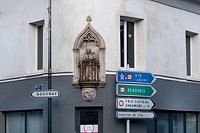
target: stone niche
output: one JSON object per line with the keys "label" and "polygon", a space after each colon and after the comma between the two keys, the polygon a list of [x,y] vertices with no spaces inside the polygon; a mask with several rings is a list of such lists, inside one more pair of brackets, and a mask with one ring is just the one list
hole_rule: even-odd
{"label": "stone niche", "polygon": [[[73,85],[82,89],[82,91],[92,92],[96,93],[96,88],[99,87],[104,87],[106,81],[105,72],[105,43],[103,39],[99,33],[93,28],[91,24],[92,19],[89,15],[86,20],[87,21],[87,25],[83,31],[78,35],[75,41],[73,50],[74,54],[74,70]],[[93,95],[95,94],[90,94]]]}

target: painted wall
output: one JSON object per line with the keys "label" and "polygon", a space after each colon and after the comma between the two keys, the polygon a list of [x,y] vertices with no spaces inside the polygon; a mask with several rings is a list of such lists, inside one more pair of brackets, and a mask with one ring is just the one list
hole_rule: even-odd
{"label": "painted wall", "polygon": [[[77,35],[83,30],[87,23],[85,20],[88,14],[93,18],[92,25],[102,36],[105,40],[106,46],[106,70],[114,71],[119,68],[120,57],[119,35],[119,26],[120,16],[127,16],[136,18],[145,19],[136,24],[136,46],[137,50],[136,59],[136,70],[143,71],[150,71],[157,74],[177,77],[186,78],[186,66],[185,33],[186,30],[191,32],[200,33],[200,25],[197,23],[200,22],[200,15],[168,6],[155,2],[147,0],[115,1],[111,0],[109,1],[103,0],[99,2],[94,0],[88,1],[80,0],[78,1],[55,1],[54,4],[53,20],[54,26],[54,60],[53,67],[54,65],[54,71],[73,71],[73,58],[72,54],[62,54],[65,53],[72,53],[71,49],[73,48],[74,42]],[[197,61],[199,56],[200,45],[200,38],[198,35],[193,39],[192,50],[192,75],[191,79],[200,80],[200,69],[199,71],[200,62]],[[184,3],[184,8],[187,3]],[[61,59],[61,61],[56,59]],[[188,8],[190,8],[189,4]],[[56,44],[58,44],[58,48]]]}
{"label": "painted wall", "polygon": [[[95,29],[99,32],[104,39],[106,44],[106,71],[114,71],[119,68],[120,59],[119,26],[120,16],[126,16],[144,19],[136,24],[137,36],[136,44],[137,44],[136,70],[153,72],[155,74],[186,78],[186,74],[185,43],[185,29],[196,33],[200,33],[200,15],[185,11],[148,0],[103,0],[99,1],[95,0],[76,0],[70,1],[60,0],[52,1],[52,22],[53,68],[53,72],[73,72],[73,53],[72,49],[77,36],[85,27],[87,23],[85,19],[89,14],[93,19],[91,23]],[[0,72],[1,74],[0,79],[4,79],[10,77],[14,77],[47,72],[47,9],[48,1],[32,1],[22,0],[17,3],[12,0],[0,2],[0,16],[2,21],[0,21],[0,41],[1,39],[3,49],[0,50],[1,61]],[[45,19],[44,36],[44,70],[40,71],[36,71],[35,66],[35,47],[33,43],[34,39],[32,36],[34,33],[31,29],[28,23],[40,20]],[[200,70],[198,69],[200,66],[200,62],[198,62],[200,46],[200,40],[199,35],[194,38],[194,45],[192,47],[193,52],[192,59],[192,79],[200,80]]]}
{"label": "painted wall", "polygon": [[[32,27],[28,24],[34,22],[41,20],[46,20],[47,16],[47,1],[42,0],[37,0],[33,1],[29,0],[20,0],[16,1],[14,0],[10,0],[6,1],[2,0],[0,2],[0,40],[1,44],[0,55],[1,59],[0,72],[0,79],[2,79],[27,75],[27,73],[31,73],[32,74],[36,72],[35,60],[35,56],[36,44],[32,45],[32,42],[35,42],[36,38],[31,38],[31,34],[35,36],[36,33],[32,30],[29,28]],[[46,44],[47,37],[46,35],[46,31],[44,33],[44,44]],[[44,58],[46,58],[46,53],[45,51],[45,55]],[[46,45],[44,48],[45,50],[46,51]],[[45,30],[48,28],[44,27]]]}
{"label": "painted wall", "polygon": [[[59,90],[59,97],[53,98],[52,101],[52,109],[53,129],[53,133],[75,133],[75,111],[76,107],[101,107],[103,111],[103,133],[111,132],[114,133],[123,133],[126,129],[125,125],[126,121],[116,119],[116,90],[115,75],[107,75],[107,83],[105,88],[97,88],[97,94],[95,99],[91,102],[87,102],[83,100],[81,90],[72,86],[72,76],[57,76],[52,78],[52,88]],[[5,94],[0,96],[0,127],[0,131],[4,130],[5,118],[4,112],[9,111],[13,111],[34,110],[39,109],[43,110],[44,129],[44,133],[47,133],[47,106],[48,106],[46,98],[34,98],[30,96],[30,93],[35,90],[35,84],[43,84],[45,90],[47,87],[47,77],[41,77],[39,78],[35,78],[23,80],[15,81],[7,83],[0,83],[0,94]],[[158,105],[154,109],[165,110],[172,110],[193,112],[194,111],[199,112],[200,110],[199,101],[200,103],[199,95],[200,91],[199,87],[199,83],[189,82],[171,81],[169,80],[157,79],[153,85],[157,92],[151,99]],[[146,125],[145,120],[131,120],[131,132],[138,133],[147,133]],[[153,125],[150,129],[154,129]]]}
{"label": "painted wall", "polygon": [[[200,33],[200,25],[196,22],[200,22],[200,15],[181,10],[160,4],[152,2],[151,1],[146,9],[148,25],[147,24],[148,29],[147,44],[147,54],[146,58],[147,64],[147,69],[156,73],[170,76],[181,77],[186,77],[186,54],[185,35],[185,31],[190,31],[196,33]],[[200,67],[200,63],[198,60],[199,56],[199,52],[196,51],[200,49],[200,39],[199,34],[193,38],[192,46],[191,44],[192,52],[192,74],[194,79],[200,79],[199,74],[200,76],[200,70],[196,67]]]}
{"label": "painted wall", "polygon": [[154,1],[164,4],[174,7],[182,9],[188,11],[195,13],[200,14],[199,5],[200,7],[200,0],[151,0]]}

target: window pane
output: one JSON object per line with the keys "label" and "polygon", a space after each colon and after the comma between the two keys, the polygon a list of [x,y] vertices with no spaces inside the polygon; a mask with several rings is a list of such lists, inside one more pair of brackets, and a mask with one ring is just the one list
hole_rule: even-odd
{"label": "window pane", "polygon": [[32,112],[27,112],[27,133],[43,133],[43,118],[42,111],[30,111]]}
{"label": "window pane", "polygon": [[98,107],[96,108],[76,108],[76,125],[75,127],[76,133],[87,133],[85,132],[92,133],[103,133],[103,123],[102,112],[102,108],[98,108]]}
{"label": "window pane", "polygon": [[90,133],[96,132],[94,133],[98,132],[98,126],[99,128],[98,119],[98,111],[80,111],[80,133],[84,133],[88,132],[88,133],[92,132]]}
{"label": "window pane", "polygon": [[157,113],[157,133],[169,133],[169,117],[168,113]]}
{"label": "window pane", "polygon": [[121,53],[120,52],[121,58],[121,67],[124,67],[124,21],[121,20],[120,23],[120,51]]}
{"label": "window pane", "polygon": [[37,45],[37,55],[38,53],[37,57],[38,56],[37,60],[38,70],[43,69],[43,26],[38,26],[38,29],[37,33],[38,31],[37,43],[38,47]]}
{"label": "window pane", "polygon": [[177,113],[173,113],[172,116],[172,122],[173,126],[172,124],[173,129],[173,133],[183,133],[184,131],[184,129],[183,124],[184,126],[183,114]]}
{"label": "window pane", "polygon": [[190,76],[191,74],[191,56],[190,49],[191,45],[190,47],[191,43],[190,45],[191,37],[187,35],[186,36],[186,57],[187,71],[187,75]]}
{"label": "window pane", "polygon": [[196,133],[197,132],[196,129],[197,128],[196,125],[197,120],[196,119],[196,114],[194,113],[186,113],[186,133]]}
{"label": "window pane", "polygon": [[127,62],[131,68],[134,68],[134,57],[135,59],[134,54],[134,23],[132,22],[127,22]]}
{"label": "window pane", "polygon": [[6,114],[6,133],[25,133],[25,114],[22,112],[10,112]]}
{"label": "window pane", "polygon": [[80,124],[98,124],[98,111],[80,111]]}

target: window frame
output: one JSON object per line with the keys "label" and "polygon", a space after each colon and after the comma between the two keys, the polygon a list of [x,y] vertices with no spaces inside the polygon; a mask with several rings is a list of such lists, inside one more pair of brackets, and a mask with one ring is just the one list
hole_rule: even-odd
{"label": "window frame", "polygon": [[193,75],[193,68],[192,70],[193,66],[193,46],[195,45],[194,42],[194,38],[197,34],[198,36],[198,33],[196,33],[189,31],[185,31],[185,50],[186,54],[185,52],[186,62],[186,76],[188,77],[192,77]]}
{"label": "window frame", "polygon": [[35,66],[36,70],[38,70],[39,71],[44,69],[44,20],[40,20],[35,22],[30,23],[28,23],[34,27],[35,35],[35,43],[34,41],[35,49]]}
{"label": "window frame", "polygon": [[[124,16],[120,16],[120,46],[119,44],[120,50],[120,68],[122,69],[126,69],[135,70],[137,66],[137,53],[136,55],[137,51],[137,23],[141,21],[142,19],[143,21],[143,19],[132,17]],[[129,40],[128,38],[131,37],[133,41],[132,40],[133,44],[133,54],[130,54],[134,56],[133,59],[133,66],[129,65],[128,62],[129,55],[128,50],[128,46],[131,44],[128,44]],[[132,23],[134,26],[133,25],[133,30],[131,36],[128,35],[128,23]],[[124,29],[123,27],[124,31],[122,36],[121,34],[121,21],[125,22],[124,23]],[[123,36],[123,40],[122,42],[122,38]]]}
{"label": "window frame", "polygon": [[98,113],[98,133],[103,133],[103,108],[101,107],[75,107],[75,131],[76,133],[80,133],[80,120],[81,122],[80,117],[80,112],[83,111],[97,111]]}
{"label": "window frame", "polygon": [[38,112],[42,113],[42,119],[41,117],[42,121],[42,132],[44,128],[43,126],[43,110],[20,110],[18,111],[5,111],[1,112],[4,114],[4,119],[5,125],[4,123],[5,128],[4,126],[5,133],[9,132],[7,130],[8,126],[7,128],[8,124],[7,126],[7,118],[9,113],[22,113],[23,114],[23,118],[24,124],[23,122],[24,126],[23,124],[24,129],[24,133],[27,133],[28,131],[28,127],[27,129],[28,123],[27,125],[28,121],[27,117],[28,119],[28,116],[29,118],[28,113],[37,112]]}
{"label": "window frame", "polygon": [[[186,127],[187,129],[186,125],[187,119],[186,114],[191,113],[191,114],[195,114],[196,116],[196,126],[195,124],[196,128],[196,133],[198,133],[199,129],[198,124],[199,126],[199,122],[198,118],[199,116],[198,112],[188,112],[172,111],[169,112],[165,111],[161,111],[157,112],[157,114],[162,113],[164,113],[168,115],[168,133],[173,133],[173,114],[182,114],[183,116],[183,133],[187,133],[186,130],[187,132]],[[157,123],[158,123],[157,121],[158,117],[156,117],[154,121],[155,125],[155,133],[159,133],[157,130],[157,125],[158,127]]]}
{"label": "window frame", "polygon": [[[136,57],[135,51],[135,23],[133,22],[128,21],[121,19],[120,20],[120,25],[122,21],[124,25],[123,26],[123,33],[121,36],[121,24],[120,27],[120,67],[125,68],[129,67],[127,66],[128,64],[130,68],[135,68],[135,55]],[[134,35],[132,37],[134,41],[133,41],[134,43],[132,44],[129,43],[128,40],[128,26],[130,22],[133,26],[134,25],[133,31]],[[131,45],[132,46],[133,50],[132,57],[133,55],[133,61],[130,63],[133,64],[133,66],[128,63],[129,61],[129,52],[128,47]],[[122,36],[123,38],[123,43],[122,40]],[[130,28],[129,30],[131,30]]]}

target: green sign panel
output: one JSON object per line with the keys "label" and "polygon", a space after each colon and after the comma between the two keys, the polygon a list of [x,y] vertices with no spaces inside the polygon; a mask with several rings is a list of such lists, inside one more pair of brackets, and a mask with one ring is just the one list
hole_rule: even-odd
{"label": "green sign panel", "polygon": [[152,97],[156,92],[156,90],[150,85],[146,85],[130,84],[126,84],[118,83],[116,86],[116,94],[119,96],[131,96],[146,97]]}

